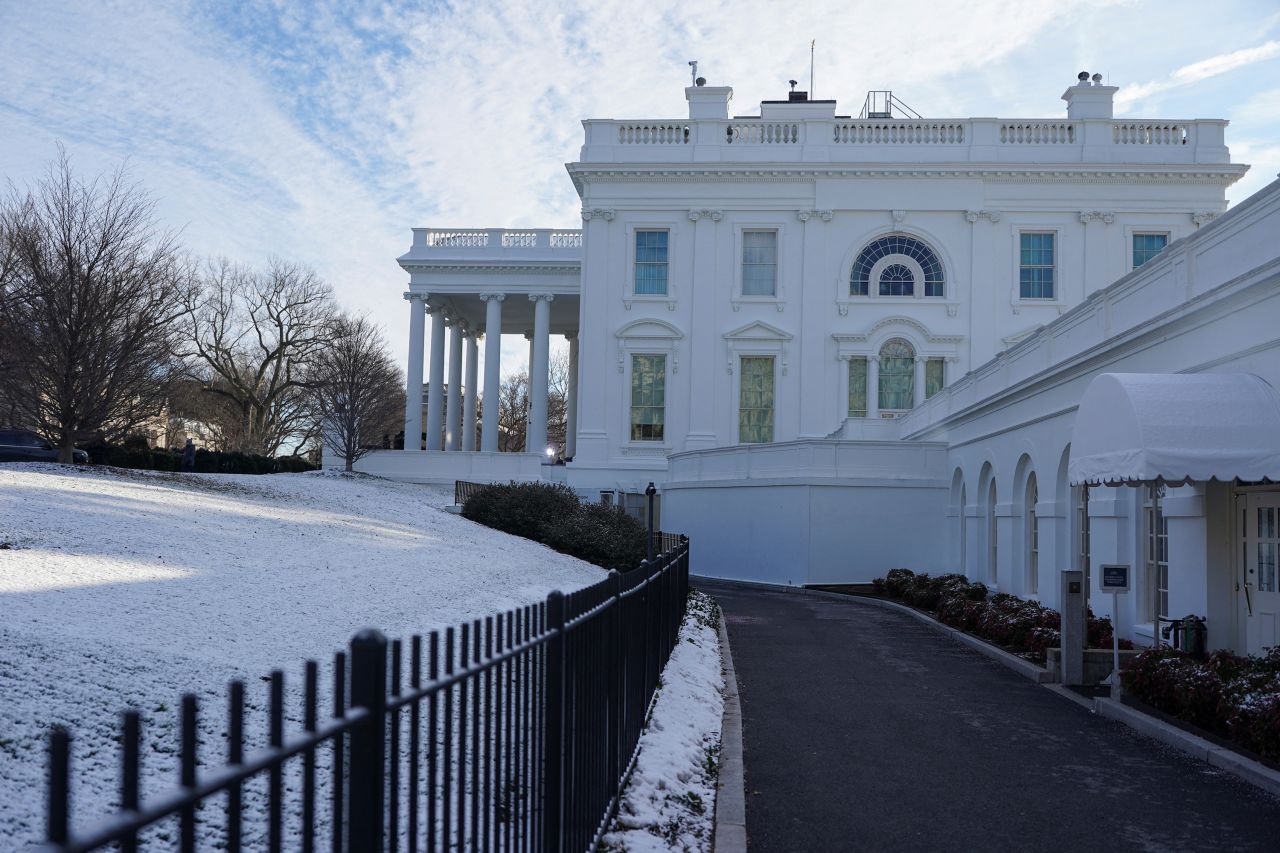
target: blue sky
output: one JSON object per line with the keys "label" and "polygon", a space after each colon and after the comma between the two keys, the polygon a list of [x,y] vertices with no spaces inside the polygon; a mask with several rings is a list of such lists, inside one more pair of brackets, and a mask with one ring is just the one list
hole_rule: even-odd
{"label": "blue sky", "polygon": [[[807,80],[809,40],[817,38],[816,96],[841,100],[841,112],[857,112],[866,90],[888,88],[925,116],[1051,117],[1064,113],[1059,96],[1079,70],[1099,71],[1117,86],[1119,115],[1177,119],[1226,117],[1233,159],[1254,167],[1227,195],[1238,202],[1280,172],[1280,5],[1274,0],[1086,0],[755,2],[599,0],[595,2],[337,3],[0,0],[0,177],[24,184],[42,171],[62,141],[79,169],[92,174],[127,160],[132,173],[160,199],[159,213],[193,250],[258,264],[271,252],[310,263],[333,283],[343,304],[382,323],[399,357],[407,344],[406,278],[393,259],[408,248],[411,226],[580,226],[577,198],[563,168],[581,145],[580,119],[588,117],[680,117],[690,58],[712,84],[732,84],[738,113],[785,92],[787,78]],[[504,368],[526,360],[526,344],[510,338]]]}

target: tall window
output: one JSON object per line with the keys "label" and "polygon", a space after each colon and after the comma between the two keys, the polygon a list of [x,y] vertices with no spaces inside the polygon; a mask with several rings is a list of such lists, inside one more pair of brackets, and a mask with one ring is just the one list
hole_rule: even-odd
{"label": "tall window", "polygon": [[914,401],[915,352],[909,343],[900,339],[892,339],[881,347],[878,380],[878,400],[880,409],[887,411],[912,409]]}
{"label": "tall window", "polygon": [[928,358],[925,365],[925,398],[928,399],[940,391],[945,385],[945,358]]}
{"label": "tall window", "polygon": [[1133,243],[1132,250],[1132,265],[1135,270],[1153,258],[1165,248],[1168,242],[1168,233],[1133,233],[1132,238]]}
{"label": "tall window", "polygon": [[917,294],[915,276],[910,267],[902,263],[890,263],[882,268],[875,283],[871,282],[871,274],[878,262],[896,255],[915,261],[923,272],[924,278],[918,293],[926,297],[943,297],[945,293],[945,279],[942,265],[936,254],[920,240],[904,235],[893,235],[877,239],[862,249],[852,267],[850,281],[850,295],[866,296],[874,292],[884,296],[911,296]]}
{"label": "tall window", "polygon": [[1086,486],[1079,485],[1073,487],[1076,523],[1076,551],[1075,558],[1077,570],[1081,571],[1084,578],[1084,588],[1087,604],[1090,593],[1091,568],[1089,522]]}
{"label": "tall window", "polygon": [[777,231],[754,230],[743,232],[742,285],[742,295],[747,296],[776,296],[777,240]]}
{"label": "tall window", "polygon": [[669,232],[665,230],[636,230],[635,235],[635,276],[634,291],[636,295],[666,295],[668,291],[668,246]]}
{"label": "tall window", "polygon": [[1146,487],[1144,498],[1144,511],[1146,540],[1146,577],[1149,596],[1146,609],[1148,618],[1168,617],[1168,524],[1162,509],[1162,500],[1165,494],[1165,486],[1159,482]]}
{"label": "tall window", "polygon": [[1056,261],[1056,234],[1052,232],[1025,232],[1020,234],[1020,267],[1019,271],[1020,299],[1053,299],[1055,295]]}
{"label": "tall window", "polygon": [[849,358],[848,416],[862,418],[867,417],[867,399],[868,358],[864,357]]}
{"label": "tall window", "polygon": [[662,441],[664,437],[665,409],[665,369],[666,357],[662,355],[632,355],[631,430],[630,437],[632,441]]}
{"label": "tall window", "polygon": [[1033,595],[1038,593],[1038,555],[1039,545],[1037,517],[1035,508],[1038,500],[1038,488],[1035,473],[1029,475],[1026,491],[1024,515],[1026,526],[1025,534],[1028,546],[1027,567],[1028,592]]}
{"label": "tall window", "polygon": [[774,404],[774,358],[770,356],[741,357],[739,425],[739,442],[744,443],[767,443],[773,441]]}

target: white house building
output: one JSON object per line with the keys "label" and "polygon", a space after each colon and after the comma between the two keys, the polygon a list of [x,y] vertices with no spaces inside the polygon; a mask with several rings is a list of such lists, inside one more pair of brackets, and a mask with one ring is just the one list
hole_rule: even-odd
{"label": "white house building", "polygon": [[[1235,404],[1265,414],[1277,382],[1279,192],[1274,185],[1219,221],[1228,188],[1248,167],[1230,162],[1223,120],[1116,120],[1111,109],[1116,90],[1084,75],[1064,92],[1065,116],[1039,119],[928,119],[899,117],[892,96],[872,92],[858,117],[837,115],[838,104],[794,92],[748,116],[731,116],[732,89],[699,84],[686,89],[687,119],[584,120],[585,144],[568,171],[582,199],[583,231],[418,229],[400,264],[409,274],[410,350],[406,436],[421,435],[424,369],[433,388],[475,388],[479,336],[487,336],[483,398],[497,399],[501,332],[529,336],[532,392],[527,454],[496,453],[496,424],[483,423],[480,448],[469,447],[474,411],[453,399],[430,399],[422,450],[380,452],[360,461],[361,470],[418,481],[548,479],[566,482],[587,497],[661,486],[665,526],[695,535],[703,573],[781,584],[860,582],[894,567],[962,571],[1007,590],[1055,603],[1057,570],[1123,559],[1141,566],[1143,583],[1121,628],[1139,639],[1157,614],[1208,614],[1212,642],[1246,649],[1277,636],[1273,529],[1263,519],[1247,540],[1248,513],[1279,506],[1262,426],[1252,434],[1254,463],[1221,466],[1206,485],[1203,467],[1162,468],[1169,455],[1127,473],[1102,470],[1127,449],[1102,449],[1093,469],[1080,460],[1079,480],[1113,484],[1155,471],[1150,487],[1093,487],[1087,529],[1074,514],[1084,492],[1071,486],[1071,434],[1095,417],[1080,401],[1096,379],[1104,412],[1154,386],[1140,379],[1097,380],[1098,374],[1254,373],[1236,400],[1198,403],[1211,415]],[[570,340],[568,465],[544,465],[548,342],[553,333]],[[1246,616],[1231,585],[1248,552],[1258,558]],[[1134,442],[1150,413],[1134,402]],[[1217,434],[1209,423],[1196,434],[1212,447]],[[430,314],[432,348],[424,361],[424,328]],[[1227,384],[1199,381],[1201,396]]]}

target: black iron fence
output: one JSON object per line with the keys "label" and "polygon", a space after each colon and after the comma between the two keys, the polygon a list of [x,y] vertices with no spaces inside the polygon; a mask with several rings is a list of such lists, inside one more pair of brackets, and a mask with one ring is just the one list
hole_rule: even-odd
{"label": "black iron fence", "polygon": [[674,546],[636,570],[566,595],[554,591],[542,602],[444,630],[389,643],[375,630],[355,635],[348,653],[335,654],[329,714],[322,719],[317,662],[305,663],[300,731],[285,734],[285,681],[281,670],[270,674],[266,744],[247,752],[245,685],[230,683],[224,764],[209,770],[197,760],[198,706],[193,693],[181,699],[180,785],[143,803],[140,760],[145,753],[141,716],[135,710],[123,714],[119,810],[99,827],[74,832],[71,819],[72,735],[60,726],[50,734],[47,851],[91,851],[114,845],[128,853],[149,845],[164,849],[265,849],[365,853],[463,850],[580,851],[593,850],[614,813],[661,671],[677,640],[688,591],[689,542],[682,536]]}
{"label": "black iron fence", "polygon": [[463,505],[472,495],[492,484],[478,483],[459,480],[455,480],[455,504],[459,506]]}

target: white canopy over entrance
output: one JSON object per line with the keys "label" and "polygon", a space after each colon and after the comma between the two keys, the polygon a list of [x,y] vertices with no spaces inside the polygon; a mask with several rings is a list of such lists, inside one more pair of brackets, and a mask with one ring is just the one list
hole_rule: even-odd
{"label": "white canopy over entrance", "polygon": [[1071,485],[1164,480],[1173,484],[1189,480],[1280,480],[1280,394],[1260,377],[1243,373],[1167,374],[1104,373],[1097,376],[1086,389],[1078,409],[1072,437],[1068,475]]}

